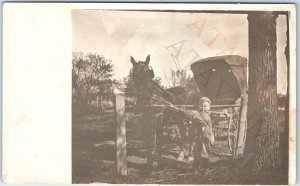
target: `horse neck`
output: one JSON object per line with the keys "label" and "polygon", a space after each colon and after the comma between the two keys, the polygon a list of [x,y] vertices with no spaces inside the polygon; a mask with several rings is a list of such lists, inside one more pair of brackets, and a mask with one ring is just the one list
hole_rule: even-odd
{"label": "horse neck", "polygon": [[139,103],[141,103],[143,102],[148,104],[148,101],[150,104],[151,97],[152,99],[154,95],[165,102],[169,102],[172,103],[173,101],[173,96],[168,92],[162,88],[159,84],[152,80],[149,81],[149,82],[144,85],[146,86],[138,87],[137,90],[138,91],[137,98]]}
{"label": "horse neck", "polygon": [[157,83],[154,81],[152,81],[152,83],[153,93],[157,95],[159,97],[169,102],[173,102],[173,95],[164,89]]}

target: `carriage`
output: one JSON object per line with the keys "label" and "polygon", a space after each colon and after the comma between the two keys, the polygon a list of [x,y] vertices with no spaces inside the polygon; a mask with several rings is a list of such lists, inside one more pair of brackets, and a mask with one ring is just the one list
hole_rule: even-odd
{"label": "carriage", "polygon": [[244,152],[244,148],[246,136],[247,122],[247,102],[248,104],[247,95],[247,63],[246,58],[238,56],[231,55],[229,56],[222,56],[203,59],[196,62],[191,65],[191,69],[193,72],[195,80],[200,90],[205,96],[210,98],[212,102],[212,113],[218,113],[216,114],[212,114],[212,124],[214,135],[218,141],[227,141],[227,147],[218,152],[221,154],[234,155],[242,154]]}
{"label": "carriage", "polygon": [[[191,66],[195,81],[202,95],[209,98],[212,102],[211,109],[211,115],[213,131],[216,141],[212,150],[217,157],[236,157],[243,154],[244,150],[247,130],[247,107],[248,103],[247,90],[247,63],[246,58],[234,55],[207,58],[196,61]],[[152,165],[152,161],[156,159],[160,162],[172,158],[166,154],[174,153],[178,153],[177,160],[190,164],[193,163],[178,158],[185,149],[186,146],[191,146],[189,139],[190,122],[186,119],[184,110],[195,110],[195,105],[177,105],[171,103],[176,102],[173,98],[178,96],[171,92],[164,90],[152,81],[146,81],[142,82],[142,79],[152,79],[154,76],[153,70],[149,65],[150,57],[148,56],[145,62],[133,62],[133,68],[131,72],[136,85],[138,94],[136,109],[145,116],[142,122],[149,122],[149,118],[157,117],[155,127],[154,144],[150,136],[147,138],[149,155],[147,163]],[[154,98],[164,103],[164,105],[153,103]],[[134,77],[135,73],[137,74],[141,72],[148,75]],[[161,113],[160,117],[157,116]]]}

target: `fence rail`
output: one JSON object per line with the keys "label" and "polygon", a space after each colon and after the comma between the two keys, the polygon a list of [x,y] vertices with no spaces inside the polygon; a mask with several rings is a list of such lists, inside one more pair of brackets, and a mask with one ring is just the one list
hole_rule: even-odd
{"label": "fence rail", "polygon": [[[211,108],[215,109],[224,108],[228,108],[241,107],[241,105],[239,104],[234,104],[232,105],[211,105]],[[198,108],[194,105],[171,105],[177,107],[177,108],[190,109],[194,109]],[[159,108],[163,107],[167,107],[169,105],[148,105],[148,107]],[[133,108],[136,106],[132,105],[126,105],[126,108]]]}

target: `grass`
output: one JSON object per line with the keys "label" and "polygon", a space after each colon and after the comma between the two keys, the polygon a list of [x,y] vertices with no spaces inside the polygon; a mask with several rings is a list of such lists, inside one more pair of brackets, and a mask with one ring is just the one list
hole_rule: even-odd
{"label": "grass", "polygon": [[127,133],[128,177],[120,176],[116,174],[115,164],[116,154],[114,142],[115,136],[115,130],[114,115],[113,111],[98,112],[94,110],[90,112],[85,108],[84,112],[77,115],[73,115],[72,136],[72,155],[73,183],[117,183],[140,184],[146,183],[161,184],[269,184],[287,184],[287,168],[268,169],[262,170],[258,172],[253,170],[248,165],[244,168],[235,167],[228,165],[218,165],[210,167],[206,169],[201,169],[196,172],[192,169],[173,169],[167,166],[161,167],[151,170],[147,170],[145,164],[146,159],[145,150],[145,143],[137,138],[136,130],[138,127],[132,115],[128,117],[127,126]]}

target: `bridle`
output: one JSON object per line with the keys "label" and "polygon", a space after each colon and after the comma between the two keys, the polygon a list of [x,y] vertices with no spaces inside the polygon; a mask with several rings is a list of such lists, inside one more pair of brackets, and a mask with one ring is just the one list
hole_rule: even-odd
{"label": "bridle", "polygon": [[[151,66],[147,66],[148,69],[151,74],[151,79],[155,78],[154,77],[154,72],[152,67]],[[133,73],[134,67],[130,69],[130,76],[133,80]],[[150,78],[149,77],[149,79],[150,79]]]}

